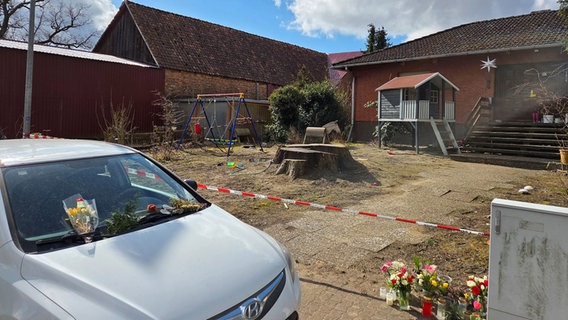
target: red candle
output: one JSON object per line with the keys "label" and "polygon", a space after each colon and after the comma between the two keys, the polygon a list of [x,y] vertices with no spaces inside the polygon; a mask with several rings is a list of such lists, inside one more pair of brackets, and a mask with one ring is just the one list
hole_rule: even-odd
{"label": "red candle", "polygon": [[433,306],[431,298],[425,297],[422,301],[422,315],[426,317],[431,317],[432,315],[432,306]]}

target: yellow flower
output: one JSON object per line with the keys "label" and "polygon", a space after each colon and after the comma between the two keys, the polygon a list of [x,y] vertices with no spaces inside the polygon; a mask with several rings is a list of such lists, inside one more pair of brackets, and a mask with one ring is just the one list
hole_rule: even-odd
{"label": "yellow flower", "polygon": [[431,283],[434,287],[437,287],[438,286],[438,282],[434,279],[433,280],[432,278]]}
{"label": "yellow flower", "polygon": [[447,282],[445,282],[442,284],[442,288],[444,289],[447,289],[449,285]]}
{"label": "yellow flower", "polygon": [[466,299],[467,300],[469,296],[468,293],[464,293],[464,296]]}
{"label": "yellow flower", "polygon": [[77,210],[74,208],[69,208],[69,213],[71,216],[75,216],[77,214]]}

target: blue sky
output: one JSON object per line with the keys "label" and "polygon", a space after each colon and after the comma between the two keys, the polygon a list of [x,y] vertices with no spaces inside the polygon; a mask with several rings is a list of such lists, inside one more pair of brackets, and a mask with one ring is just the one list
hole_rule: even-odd
{"label": "blue sky", "polygon": [[[466,23],[529,13],[536,10],[558,9],[557,0],[379,0],[149,0],[134,0],[134,2],[155,8],[203,20],[269,38],[293,44],[326,53],[365,50],[368,23],[372,23],[379,28],[383,26],[394,44],[417,38]],[[100,11],[100,17],[94,13],[94,20],[99,17],[99,28],[103,28],[123,1],[120,0],[89,0],[90,4]]]}
{"label": "blue sky", "polygon": [[[303,35],[301,30],[295,30],[288,27],[294,20],[294,16],[292,12],[286,9],[285,4],[278,7],[270,0],[183,0],[162,1],[148,0],[136,0],[134,2],[178,14],[207,21],[265,37],[328,53],[332,52],[353,51],[365,49],[365,40],[349,35],[336,35],[332,38],[324,36],[319,37]],[[118,8],[123,1],[118,0],[112,0]]]}

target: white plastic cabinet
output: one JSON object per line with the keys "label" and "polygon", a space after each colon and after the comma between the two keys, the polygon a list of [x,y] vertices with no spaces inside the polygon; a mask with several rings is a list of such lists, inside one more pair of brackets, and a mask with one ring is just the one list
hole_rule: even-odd
{"label": "white plastic cabinet", "polygon": [[496,199],[492,202],[491,213],[489,276],[489,284],[488,319],[494,320],[525,319],[537,320],[544,319],[568,319],[568,208],[543,205],[514,201]]}

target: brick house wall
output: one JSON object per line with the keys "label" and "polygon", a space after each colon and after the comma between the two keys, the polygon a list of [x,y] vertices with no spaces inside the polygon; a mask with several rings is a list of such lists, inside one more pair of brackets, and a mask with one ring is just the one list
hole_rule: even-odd
{"label": "brick house wall", "polygon": [[[376,88],[393,78],[405,73],[418,72],[439,72],[460,89],[456,94],[456,124],[458,131],[466,120],[479,97],[493,97],[495,90],[495,72],[499,72],[499,65],[534,64],[552,62],[568,62],[568,56],[557,47],[548,49],[513,51],[441,58],[372,65],[351,68],[356,83],[355,94],[355,117],[354,140],[372,140],[372,132],[378,123],[377,108],[362,108],[365,103],[377,100]],[[481,63],[488,59],[496,59],[497,70],[492,68],[490,72],[485,69],[481,69]]]}
{"label": "brick house wall", "polygon": [[199,94],[230,93],[243,92],[246,99],[263,100],[267,100],[269,96],[277,87],[269,84],[217,76],[208,75],[176,70],[166,69],[165,76],[165,91],[167,96],[172,97],[195,97]]}

